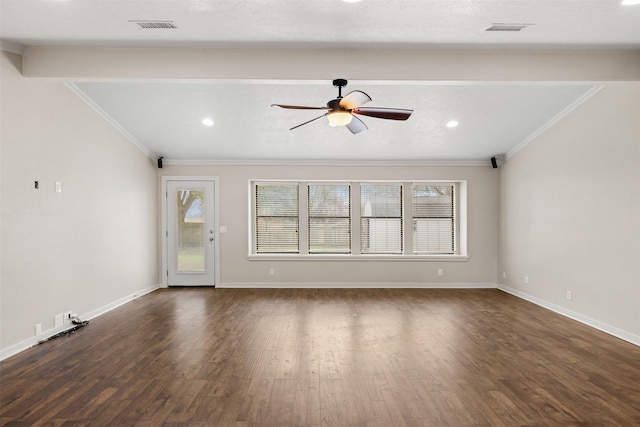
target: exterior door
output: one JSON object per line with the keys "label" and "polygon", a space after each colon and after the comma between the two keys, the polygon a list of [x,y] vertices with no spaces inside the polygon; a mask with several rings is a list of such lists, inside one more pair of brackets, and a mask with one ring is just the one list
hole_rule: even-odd
{"label": "exterior door", "polygon": [[214,181],[169,180],[166,185],[167,191],[167,285],[172,286],[215,286],[215,240],[216,236],[214,225]]}

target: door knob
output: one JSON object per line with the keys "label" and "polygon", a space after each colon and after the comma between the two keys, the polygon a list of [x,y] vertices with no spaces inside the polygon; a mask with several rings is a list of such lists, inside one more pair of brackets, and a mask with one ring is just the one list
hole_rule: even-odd
{"label": "door knob", "polygon": [[214,237],[210,237],[209,240],[211,242],[215,241],[214,240]]}

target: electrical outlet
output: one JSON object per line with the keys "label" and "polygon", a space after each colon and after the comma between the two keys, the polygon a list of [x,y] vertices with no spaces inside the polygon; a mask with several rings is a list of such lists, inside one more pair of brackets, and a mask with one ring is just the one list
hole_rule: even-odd
{"label": "electrical outlet", "polygon": [[274,268],[270,268],[269,271],[269,276],[274,276],[275,274],[275,270]]}
{"label": "electrical outlet", "polygon": [[443,274],[443,270],[444,269],[441,268],[437,269],[437,276],[441,277],[442,275],[443,277],[444,272]]}
{"label": "electrical outlet", "polygon": [[71,318],[72,320],[73,315],[72,311],[67,311],[63,313],[64,324],[65,323],[71,323]]}
{"label": "electrical outlet", "polygon": [[524,279],[525,284],[528,284],[529,282],[529,277],[527,276],[525,276]]}
{"label": "electrical outlet", "polygon": [[36,325],[35,323],[35,334],[36,336],[40,336],[42,333],[42,325],[41,323],[37,323]]}
{"label": "electrical outlet", "polygon": [[502,278],[505,279],[507,278],[507,276],[506,272],[503,272],[502,274]]}
{"label": "electrical outlet", "polygon": [[54,316],[54,327],[58,327],[62,325],[63,323],[63,314],[59,314]]}
{"label": "electrical outlet", "polygon": [[571,290],[567,290],[566,293],[566,299],[571,301],[572,299],[572,292]]}

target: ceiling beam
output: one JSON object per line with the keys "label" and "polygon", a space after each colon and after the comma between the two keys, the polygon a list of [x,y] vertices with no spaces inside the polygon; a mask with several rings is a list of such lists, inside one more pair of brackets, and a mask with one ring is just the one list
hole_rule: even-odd
{"label": "ceiling beam", "polygon": [[325,80],[339,77],[354,80],[387,81],[484,82],[640,82],[640,50],[612,51],[531,51],[487,50],[300,50],[137,48],[83,48],[27,47],[23,55],[23,73],[25,77],[82,80],[216,80]]}

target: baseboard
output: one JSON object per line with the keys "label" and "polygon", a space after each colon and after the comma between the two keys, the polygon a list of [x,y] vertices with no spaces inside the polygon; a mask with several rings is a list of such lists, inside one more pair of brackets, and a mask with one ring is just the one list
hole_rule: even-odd
{"label": "baseboard", "polygon": [[296,289],[341,288],[347,289],[352,288],[362,289],[371,288],[412,289],[445,289],[449,288],[454,289],[496,289],[496,283],[464,282],[380,282],[379,283],[373,282],[228,282],[216,285],[216,288],[284,288]]}
{"label": "baseboard", "polygon": [[[50,329],[37,336],[30,337],[7,348],[0,351],[0,361],[4,360],[10,357],[28,349],[36,345],[40,342],[62,332],[72,329],[76,325],[70,324],[63,325]],[[159,289],[161,285],[156,285],[139,290],[136,292],[90,312],[78,316],[82,320],[89,320],[114,309],[122,305],[134,300],[139,297]]]}
{"label": "baseboard", "polygon": [[496,288],[500,290],[520,298],[557,313],[599,330],[613,336],[640,347],[640,336],[634,334],[581,314],[551,303],[547,301],[530,295],[512,288],[499,284]]}
{"label": "baseboard", "polygon": [[73,328],[76,325],[70,324],[63,324],[63,325],[44,331],[41,335],[30,337],[7,348],[0,351],[0,361],[4,360],[30,348],[38,344],[40,341],[45,340],[57,334]]}
{"label": "baseboard", "polygon": [[151,286],[129,295],[97,309],[85,314],[79,317],[83,320],[90,320],[101,315],[118,307],[122,305],[132,301],[144,295],[152,292],[160,288],[162,286],[158,284],[157,285]]}

